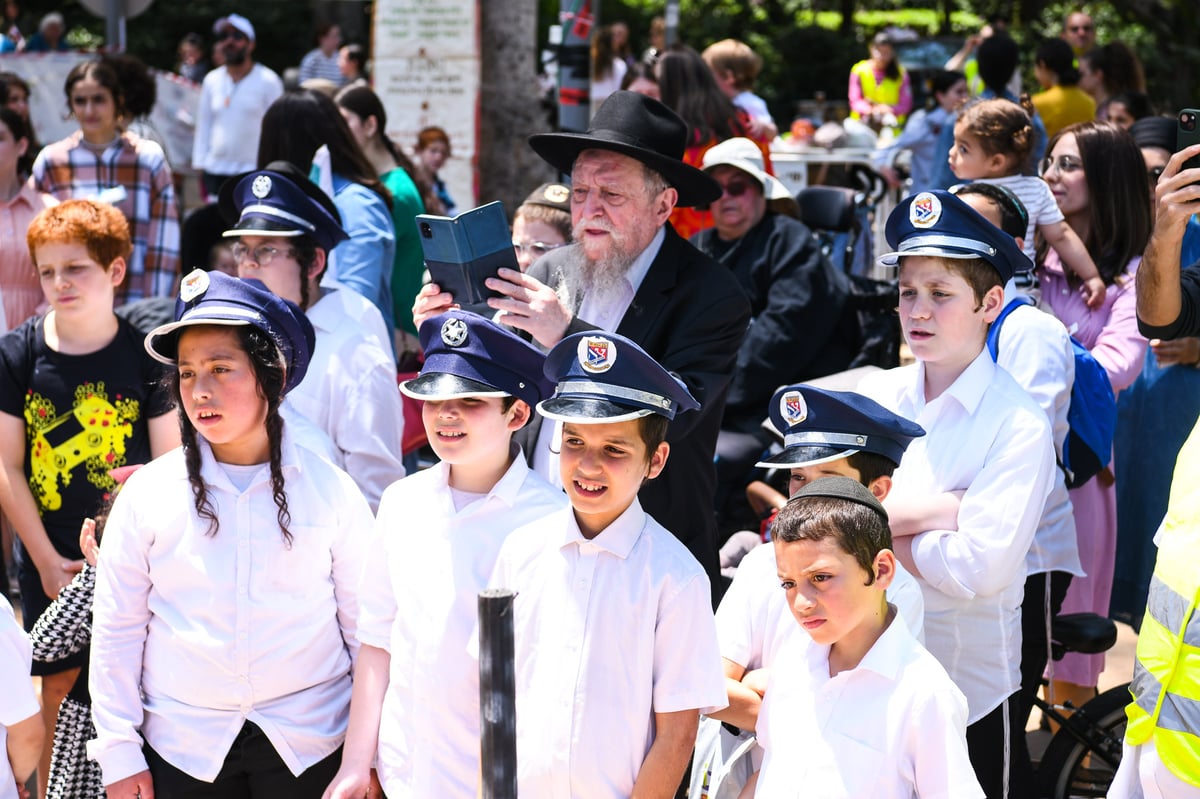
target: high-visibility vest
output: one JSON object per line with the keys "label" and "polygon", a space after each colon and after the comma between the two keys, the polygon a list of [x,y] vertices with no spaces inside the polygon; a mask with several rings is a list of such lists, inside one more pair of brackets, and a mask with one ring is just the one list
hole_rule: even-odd
{"label": "high-visibility vest", "polygon": [[[877,104],[884,104],[894,107],[899,103],[901,88],[905,72],[903,67],[897,65],[899,72],[897,78],[886,78],[877,84],[873,62],[868,59],[856,63],[852,68],[851,73],[859,77],[863,98],[870,102]],[[896,114],[898,127],[903,125],[907,116]],[[851,111],[851,116],[856,119],[861,119],[859,113]]]}
{"label": "high-visibility vest", "polygon": [[1127,708],[1126,742],[1134,746],[1153,738],[1159,757],[1172,773],[1189,784],[1200,787],[1200,613],[1196,613],[1200,595],[1200,451],[1200,425],[1196,425],[1177,459],[1166,516],[1159,534],[1159,550],[1149,592],[1147,610],[1138,639],[1132,691],[1135,700]]}
{"label": "high-visibility vest", "polygon": [[982,94],[985,87],[982,79],[979,74],[979,67],[977,59],[971,58],[964,66],[963,71],[971,96],[976,97]]}

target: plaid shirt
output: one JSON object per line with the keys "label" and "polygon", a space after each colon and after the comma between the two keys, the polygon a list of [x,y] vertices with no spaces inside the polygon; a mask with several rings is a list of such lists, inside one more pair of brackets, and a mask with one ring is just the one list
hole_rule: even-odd
{"label": "plaid shirt", "polygon": [[170,169],[160,145],[125,132],[99,156],[83,145],[81,131],[68,137],[44,147],[34,162],[30,181],[33,186],[61,200],[73,198],[100,198],[101,193],[119,187],[124,189],[125,197],[114,204],[130,223],[133,247],[126,278],[115,294],[117,304],[154,296],[175,296],[180,264],[180,236],[179,213]]}

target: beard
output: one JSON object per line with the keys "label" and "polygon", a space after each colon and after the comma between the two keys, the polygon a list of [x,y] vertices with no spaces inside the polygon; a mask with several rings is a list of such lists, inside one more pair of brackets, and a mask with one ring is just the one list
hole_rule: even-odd
{"label": "beard", "polygon": [[237,47],[236,49],[232,48],[228,48],[224,50],[226,64],[236,66],[240,66],[246,62],[248,58],[248,51],[246,47]]}
{"label": "beard", "polygon": [[608,246],[601,252],[589,253],[584,245],[572,249],[570,256],[572,262],[569,267],[570,273],[577,276],[579,290],[608,294],[621,283],[644,248],[633,243],[640,238],[618,230],[609,223],[593,219],[576,224],[573,231],[574,241],[584,241],[586,228],[603,228],[608,234]]}

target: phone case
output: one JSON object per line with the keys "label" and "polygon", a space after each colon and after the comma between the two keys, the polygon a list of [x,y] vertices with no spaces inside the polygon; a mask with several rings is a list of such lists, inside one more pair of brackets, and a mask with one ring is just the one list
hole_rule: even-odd
{"label": "phone case", "polygon": [[[1180,110],[1177,117],[1176,152],[1194,144],[1200,143],[1200,109],[1190,108],[1185,108]],[[1185,162],[1183,168],[1187,169],[1200,167],[1200,157],[1194,157]]]}
{"label": "phone case", "polygon": [[422,214],[415,217],[427,267],[432,280],[444,291],[451,293],[457,303],[464,306],[482,304],[490,297],[502,296],[486,287],[485,279],[494,276],[501,267],[519,270],[502,202],[497,201],[464,212],[453,218]]}

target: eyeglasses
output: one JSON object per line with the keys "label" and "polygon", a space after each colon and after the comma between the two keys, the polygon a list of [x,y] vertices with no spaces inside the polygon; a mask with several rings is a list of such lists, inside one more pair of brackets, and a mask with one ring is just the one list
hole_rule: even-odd
{"label": "eyeglasses", "polygon": [[218,33],[216,37],[217,41],[224,41],[231,38],[238,41],[247,40],[248,37],[242,32],[235,29],[227,29]]}
{"label": "eyeglasses", "polygon": [[514,240],[512,243],[514,249],[518,255],[523,253],[531,256],[536,259],[541,257],[550,251],[566,246],[567,242],[557,243],[548,243],[539,241],[535,241],[522,243]]}
{"label": "eyeglasses", "polygon": [[260,267],[265,267],[270,265],[278,254],[293,258],[296,252],[293,248],[280,249],[269,245],[261,245],[252,249],[239,242],[230,247],[235,263],[242,264],[248,261],[256,264]]}
{"label": "eyeglasses", "polygon": [[1040,164],[1040,174],[1044,177],[1049,174],[1052,169],[1056,169],[1061,174],[1070,174],[1083,168],[1082,161],[1076,157],[1067,155],[1062,155],[1056,159],[1047,155]]}
{"label": "eyeglasses", "polygon": [[1147,174],[1148,180],[1151,186],[1155,186],[1159,180],[1165,168],[1165,165],[1151,168],[1147,170]]}

